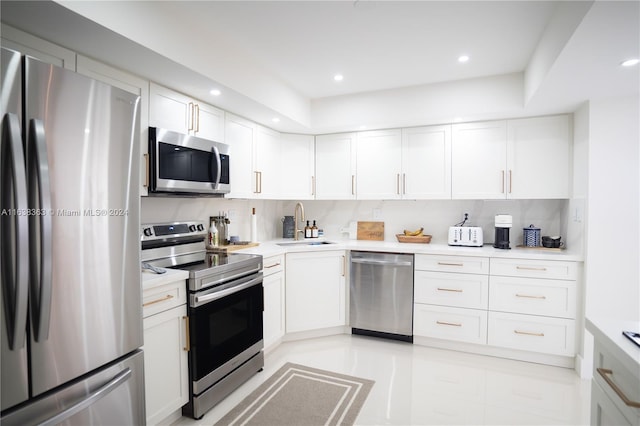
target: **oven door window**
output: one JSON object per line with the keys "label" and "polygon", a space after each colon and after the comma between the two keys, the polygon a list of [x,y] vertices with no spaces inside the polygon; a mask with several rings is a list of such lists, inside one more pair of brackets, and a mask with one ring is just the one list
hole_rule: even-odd
{"label": "oven door window", "polygon": [[190,322],[191,333],[192,369],[192,380],[199,380],[244,350],[261,340],[263,336],[263,285],[256,285],[225,297],[191,309]]}
{"label": "oven door window", "polygon": [[158,143],[159,157],[159,178],[171,180],[179,180],[195,182],[207,182],[214,183],[217,176],[217,162],[214,157],[215,155],[213,151],[209,152],[201,150],[160,142]]}

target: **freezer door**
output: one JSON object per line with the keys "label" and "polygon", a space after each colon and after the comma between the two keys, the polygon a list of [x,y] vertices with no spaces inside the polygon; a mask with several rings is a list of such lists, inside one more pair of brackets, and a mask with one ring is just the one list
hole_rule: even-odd
{"label": "freezer door", "polygon": [[2,417],[0,422],[3,426],[48,425],[82,425],[145,425],[145,416],[143,361],[143,352],[139,350],[127,358],[100,370],[83,380],[63,388]]}
{"label": "freezer door", "polygon": [[0,142],[0,288],[1,380],[0,402],[2,411],[27,399],[28,391],[26,336],[28,281],[28,217],[24,214],[27,209],[26,176],[21,129],[22,82],[20,54],[3,48],[1,52],[0,73],[0,118],[2,122],[2,138]]}
{"label": "freezer door", "polygon": [[25,62],[25,119],[27,168],[30,208],[39,213],[30,217],[30,319],[32,396],[36,396],[89,372],[135,350],[143,345],[139,244],[139,97],[69,71],[26,57]]}

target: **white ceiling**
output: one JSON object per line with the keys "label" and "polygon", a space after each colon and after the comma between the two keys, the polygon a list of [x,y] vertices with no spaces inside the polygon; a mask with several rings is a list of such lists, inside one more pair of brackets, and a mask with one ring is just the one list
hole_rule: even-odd
{"label": "white ceiling", "polygon": [[[364,120],[371,119],[373,127],[433,124],[461,115],[470,120],[568,112],[587,99],[638,94],[640,85],[639,69],[621,70],[619,62],[631,56],[640,57],[640,0],[616,1],[372,1],[94,1],[64,0],[33,2],[1,0],[2,20],[16,27],[170,87],[281,131],[312,133],[353,130]],[[224,93],[218,99],[207,93],[212,86],[220,87]],[[461,53],[472,58],[463,65],[456,61]],[[335,73],[342,73],[345,79],[338,84],[332,78]],[[486,94],[500,97],[492,106]],[[281,123],[270,122],[273,116],[281,117]],[[482,90],[468,92],[469,85]]]}

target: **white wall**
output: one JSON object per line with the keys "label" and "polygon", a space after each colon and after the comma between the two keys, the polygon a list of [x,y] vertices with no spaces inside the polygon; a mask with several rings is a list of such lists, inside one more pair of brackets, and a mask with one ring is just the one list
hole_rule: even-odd
{"label": "white wall", "polygon": [[640,187],[640,133],[639,129],[640,97],[629,97],[595,101],[591,101],[589,107],[588,189],[587,214],[588,218],[586,259],[585,263],[586,317],[603,316],[622,319],[640,321],[640,213],[639,209]]}

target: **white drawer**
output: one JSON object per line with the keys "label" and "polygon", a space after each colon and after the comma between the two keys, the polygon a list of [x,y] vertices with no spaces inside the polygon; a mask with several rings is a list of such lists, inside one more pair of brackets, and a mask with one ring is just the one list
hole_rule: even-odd
{"label": "white drawer", "polygon": [[487,312],[479,310],[471,309],[443,307],[430,305],[414,304],[414,335],[481,344],[485,344],[487,336]]}
{"label": "white drawer", "polygon": [[419,254],[415,256],[415,270],[421,270],[441,272],[473,273],[478,274],[488,274],[489,270],[489,258],[481,257],[459,256],[427,255]]}
{"label": "white drawer", "polygon": [[488,312],[488,345],[565,356],[575,356],[575,325],[574,320],[530,315],[514,314],[495,312]]}
{"label": "white drawer", "polygon": [[143,291],[142,297],[143,301],[143,318],[175,307],[186,303],[186,284],[183,280],[151,288],[147,290]]}
{"label": "white drawer", "polygon": [[549,280],[530,278],[491,276],[489,282],[489,309],[495,311],[530,314],[575,319],[576,311],[576,281]]}
{"label": "white drawer", "polygon": [[263,273],[265,277],[276,273],[284,270],[284,258],[285,260],[284,254],[275,255],[273,256],[263,258]]}
{"label": "white drawer", "polygon": [[492,258],[490,261],[490,271],[491,275],[523,277],[572,280],[576,280],[578,275],[578,266],[576,262],[546,260],[504,259]]}
{"label": "white drawer", "polygon": [[603,345],[601,341],[596,339],[594,349],[594,362],[593,379],[601,388],[617,408],[624,416],[630,424],[640,424],[640,408],[634,407],[625,403],[625,399],[631,404],[636,403],[640,403],[640,371],[636,370],[632,371],[623,364]]}
{"label": "white drawer", "polygon": [[414,303],[421,303],[457,307],[481,309],[487,309],[488,303],[488,289],[489,277],[486,275],[464,274],[423,271],[415,271],[414,292]]}

